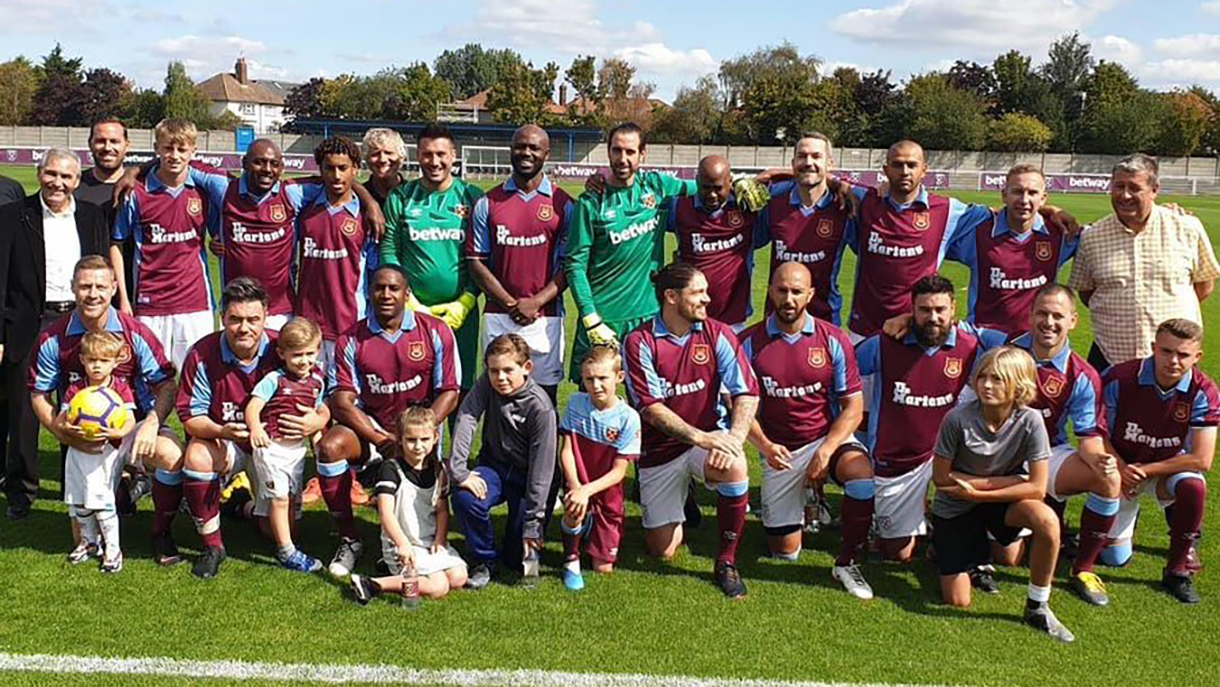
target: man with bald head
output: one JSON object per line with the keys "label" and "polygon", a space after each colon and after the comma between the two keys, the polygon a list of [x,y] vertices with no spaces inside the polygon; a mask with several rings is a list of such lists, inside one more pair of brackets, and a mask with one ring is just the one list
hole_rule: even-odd
{"label": "man with bald head", "polygon": [[762,457],[761,514],[772,556],[793,561],[800,554],[806,487],[830,479],[844,488],[841,548],[831,573],[849,593],[860,599],[872,599],[872,591],[857,566],[873,515],[874,491],[873,474],[865,447],[852,437],[863,415],[864,403],[861,380],[851,344],[843,330],[808,313],[808,304],[815,294],[809,269],[799,262],[784,262],[774,269],[767,292],[771,315],[740,334],[741,346],[758,379],[761,392],[760,409],[748,435]]}
{"label": "man with bald head", "polygon": [[752,270],[753,234],[757,215],[738,205],[732,190],[732,176],[728,160],[722,155],[708,155],[700,161],[696,177],[697,193],[692,196],[678,196],[671,199],[668,217],[668,229],[676,234],[678,239],[678,260],[695,266],[707,277],[709,288],[708,316],[731,325],[735,331],[741,331],[752,312],[750,283]]}
{"label": "man with bald head", "polygon": [[487,296],[483,322],[481,350],[495,337],[514,332],[528,343],[533,366],[532,378],[556,401],[557,387],[563,376],[564,320],[562,293],[568,283],[561,265],[573,203],[569,195],[549,180],[543,171],[551,150],[547,133],[541,128],[531,124],[516,129],[511,142],[512,177],[491,190],[474,204],[472,225],[465,244],[465,253],[473,280]]}

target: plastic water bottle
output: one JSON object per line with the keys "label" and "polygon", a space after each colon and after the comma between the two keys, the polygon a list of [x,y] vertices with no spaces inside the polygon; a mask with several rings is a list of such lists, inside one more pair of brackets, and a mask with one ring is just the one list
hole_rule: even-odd
{"label": "plastic water bottle", "polygon": [[523,575],[521,583],[525,588],[531,589],[538,586],[540,578],[540,562],[538,550],[532,549],[523,559]]}
{"label": "plastic water bottle", "polygon": [[805,491],[806,493],[806,504],[804,508],[804,532],[811,534],[817,534],[821,531],[822,524],[820,516],[820,498],[817,490],[811,487],[807,487]]}
{"label": "plastic water bottle", "polygon": [[405,610],[413,611],[418,609],[420,604],[419,583],[417,572],[414,563],[404,567],[401,574],[402,580],[401,603],[401,607]]}

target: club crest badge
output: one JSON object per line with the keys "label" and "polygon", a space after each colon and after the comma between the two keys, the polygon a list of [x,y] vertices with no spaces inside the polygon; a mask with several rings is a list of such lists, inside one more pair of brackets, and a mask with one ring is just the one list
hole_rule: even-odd
{"label": "club crest badge", "polygon": [[411,342],[408,346],[407,355],[410,360],[414,362],[422,361],[425,357],[426,352],[424,342]]}
{"label": "club crest badge", "polygon": [[729,227],[736,229],[742,227],[744,223],[744,220],[739,210],[728,210],[726,213],[726,222]]}
{"label": "club crest badge", "polygon": [[706,344],[696,344],[692,346],[691,361],[698,365],[705,365],[711,360],[711,353],[710,346]]}
{"label": "club crest badge", "polygon": [[826,349],[819,347],[808,349],[808,362],[811,367],[816,368],[821,368],[825,366],[827,362]]}
{"label": "club crest badge", "polygon": [[536,215],[538,220],[544,222],[550,221],[554,216],[553,206],[546,204],[539,204]]}
{"label": "club crest badge", "polygon": [[959,378],[962,372],[962,358],[947,357],[945,361],[944,372],[945,376],[949,378]]}
{"label": "club crest badge", "polygon": [[914,214],[912,224],[915,229],[919,231],[926,231],[930,226],[930,215],[926,212],[919,212]]}
{"label": "club crest badge", "polygon": [[646,207],[650,209],[655,208],[657,203],[655,195],[651,193],[646,193],[641,198],[641,203]]}
{"label": "club crest badge", "polygon": [[831,220],[827,219],[820,219],[815,226],[815,232],[819,237],[826,238],[832,237],[833,229],[833,225]]}
{"label": "club crest badge", "polygon": [[1065,387],[1065,383],[1063,378],[1056,376],[1048,376],[1040,385],[1042,391],[1047,398],[1051,399],[1059,397]]}
{"label": "club crest badge", "polygon": [[354,235],[358,229],[358,224],[355,219],[349,218],[344,220],[343,224],[341,226],[342,233],[349,236]]}
{"label": "club crest badge", "polygon": [[1037,241],[1035,247],[1035,255],[1038,260],[1045,261],[1049,261],[1053,256],[1052,244],[1048,241]]}
{"label": "club crest badge", "polygon": [[453,214],[462,219],[464,219],[467,217],[469,210],[468,206],[464,205],[456,205],[453,209]]}
{"label": "club crest badge", "polygon": [[280,204],[276,204],[269,207],[269,216],[273,222],[284,222],[287,218],[287,214],[285,206]]}
{"label": "club crest badge", "polygon": [[1175,421],[1182,422],[1186,422],[1190,416],[1190,408],[1188,404],[1184,402],[1179,402],[1174,405],[1173,412],[1173,417]]}
{"label": "club crest badge", "polygon": [[187,213],[193,216],[200,216],[202,212],[202,201],[198,198],[189,198],[187,201]]}
{"label": "club crest badge", "polygon": [[611,427],[607,427],[604,432],[605,440],[612,443],[616,441],[620,437],[620,432],[618,428]]}

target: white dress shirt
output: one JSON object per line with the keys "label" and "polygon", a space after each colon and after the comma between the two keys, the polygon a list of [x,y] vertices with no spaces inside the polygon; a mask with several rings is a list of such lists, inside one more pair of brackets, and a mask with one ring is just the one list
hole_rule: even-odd
{"label": "white dress shirt", "polygon": [[43,214],[43,229],[46,261],[45,268],[45,302],[74,301],[74,295],[71,288],[73,268],[81,256],[80,240],[75,221],[75,200],[71,198],[63,211],[59,213],[52,211],[40,194],[39,198]]}

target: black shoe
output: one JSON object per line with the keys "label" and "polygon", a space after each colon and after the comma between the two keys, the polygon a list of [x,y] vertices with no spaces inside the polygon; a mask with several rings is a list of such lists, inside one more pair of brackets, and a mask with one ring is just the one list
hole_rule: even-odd
{"label": "black shoe", "polygon": [[154,533],[153,538],[154,561],[160,566],[166,567],[175,565],[183,561],[173,539],[171,534],[167,531],[162,533]]}
{"label": "black shoe", "polygon": [[383,558],[378,558],[374,563],[374,577],[386,577],[393,574]]}
{"label": "black shoe", "polygon": [[249,490],[242,488],[238,488],[233,491],[228,500],[221,504],[220,509],[221,516],[225,518],[236,519],[241,519],[244,515],[244,505],[253,500]]}
{"label": "black shoe", "polygon": [[485,588],[491,581],[494,572],[493,565],[485,562],[480,562],[475,565],[471,571],[464,588],[476,591]]}
{"label": "black shoe", "polygon": [[375,580],[353,573],[350,577],[350,588],[355,599],[362,606],[366,605],[375,597],[380,594],[380,588]]}
{"label": "black shoe", "polygon": [[217,576],[220,565],[226,557],[225,549],[223,547],[211,546],[206,546],[203,550],[201,555],[192,568],[192,574],[202,579],[212,579]]}
{"label": "black shoe", "polygon": [[140,500],[150,495],[152,490],[150,476],[146,474],[138,474],[131,477],[128,487],[128,496],[132,515],[136,512]]}
{"label": "black shoe", "polygon": [[1061,536],[1060,559],[1062,560],[1075,559],[1078,553],[1079,541],[1079,534],[1065,531]]}
{"label": "black shoe", "polygon": [[989,564],[984,566],[978,566],[969,572],[969,576],[972,587],[984,593],[991,594],[998,594],[1000,590],[998,584],[993,576],[994,570]]}
{"label": "black shoe", "polygon": [[720,562],[716,564],[715,573],[717,584],[726,597],[732,599],[738,599],[746,596],[746,588],[737,569],[733,564],[725,562]]}
{"label": "black shoe", "polygon": [[8,506],[5,513],[5,517],[11,521],[18,521],[24,519],[29,516],[31,509],[30,505],[26,504],[16,504]]}
{"label": "black shoe", "polygon": [[693,488],[688,488],[687,496],[684,505],[684,517],[685,515],[684,529],[690,530],[699,528],[702,521],[703,515],[696,501]]}
{"label": "black shoe", "polygon": [[1162,586],[1169,594],[1182,603],[1187,604],[1195,604],[1200,601],[1200,597],[1194,589],[1192,578],[1188,576],[1169,573],[1165,573],[1162,578]]}

